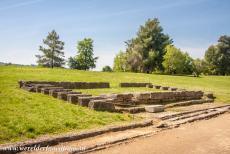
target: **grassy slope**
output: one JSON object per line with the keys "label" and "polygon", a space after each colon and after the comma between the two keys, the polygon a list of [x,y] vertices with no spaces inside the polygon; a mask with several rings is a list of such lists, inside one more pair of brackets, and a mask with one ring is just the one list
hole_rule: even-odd
{"label": "grassy slope", "polygon": [[198,78],[183,76],[154,75],[137,73],[114,73],[92,72],[78,71],[74,70],[37,68],[27,67],[0,66],[0,143],[26,139],[35,137],[43,134],[67,132],[67,131],[87,129],[102,126],[119,122],[130,121],[131,119],[130,115],[125,115],[103,112],[97,112],[78,106],[72,105],[45,95],[34,93],[29,93],[18,88],[17,81],[20,80],[39,80],[62,81],[93,81],[110,82],[112,87],[111,89],[90,90],[83,90],[81,91],[94,94],[114,92],[144,91],[149,89],[143,88],[118,88],[118,84],[121,82],[150,82],[162,85],[173,86],[183,88],[200,90],[211,91],[217,96],[217,101],[226,103],[230,101],[230,77],[205,76]]}

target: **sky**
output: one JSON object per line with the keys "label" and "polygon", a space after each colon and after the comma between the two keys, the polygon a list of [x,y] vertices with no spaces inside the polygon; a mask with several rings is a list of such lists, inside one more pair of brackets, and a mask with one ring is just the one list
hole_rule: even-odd
{"label": "sky", "polygon": [[230,0],[0,0],[0,62],[10,62],[20,64],[36,64],[36,59],[35,54],[42,54],[38,49],[39,45],[42,45],[42,40],[46,37],[48,33],[54,29],[59,35],[61,40],[65,42],[64,50],[66,59],[77,54],[76,48],[77,42],[87,37],[94,39],[94,55],[99,57],[97,64],[96,70],[100,70],[103,66],[108,65],[112,66],[114,57],[120,50],[124,51],[126,47],[124,42],[136,36],[139,27],[144,24],[147,19],[152,18],[158,18],[165,33],[169,35],[173,40],[175,46],[188,53],[194,58],[203,58],[206,49],[212,44],[215,44],[221,35],[230,35]]}

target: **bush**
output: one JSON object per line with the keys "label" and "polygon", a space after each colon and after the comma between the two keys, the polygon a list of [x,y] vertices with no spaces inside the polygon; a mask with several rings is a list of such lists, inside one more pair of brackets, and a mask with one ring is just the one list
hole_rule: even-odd
{"label": "bush", "polygon": [[102,69],[103,72],[112,72],[112,68],[109,66],[104,66]]}

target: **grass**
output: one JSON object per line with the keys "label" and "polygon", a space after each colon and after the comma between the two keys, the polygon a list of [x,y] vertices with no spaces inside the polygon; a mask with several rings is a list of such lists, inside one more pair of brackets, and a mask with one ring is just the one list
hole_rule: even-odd
{"label": "grass", "polygon": [[34,138],[41,135],[62,133],[72,131],[80,131],[86,129],[96,128],[117,123],[131,122],[132,116],[126,114],[122,114],[103,112],[98,112],[90,110],[86,108],[66,103],[63,101],[44,95],[37,93],[30,93],[18,88],[17,81],[20,80],[38,80],[61,81],[72,81],[105,82],[109,82],[112,88],[106,89],[80,90],[84,92],[96,95],[102,93],[110,93],[115,92],[119,93],[124,92],[137,92],[151,90],[146,88],[119,88],[118,85],[121,82],[150,82],[156,84],[168,86],[172,86],[194,90],[201,90],[214,92],[214,94],[217,98],[215,102],[230,103],[230,77],[226,76],[204,76],[197,78],[186,76],[176,76],[160,75],[136,73],[123,73],[121,72],[115,73],[82,71],[62,69],[54,69],[30,67],[0,66],[0,143],[12,142],[20,140],[24,140],[30,138]]}
{"label": "grass", "polygon": [[75,89],[75,91],[79,91],[83,93],[95,95],[105,94],[116,93],[123,93],[138,92],[143,92],[147,91],[156,92],[162,91],[154,88],[149,89],[151,88],[140,87],[140,88],[137,87],[136,89],[135,87],[131,88],[121,88],[116,86],[116,87],[107,88],[97,89]]}

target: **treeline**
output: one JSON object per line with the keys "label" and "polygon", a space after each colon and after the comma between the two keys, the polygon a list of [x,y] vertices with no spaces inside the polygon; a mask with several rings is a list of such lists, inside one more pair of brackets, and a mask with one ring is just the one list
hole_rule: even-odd
{"label": "treeline", "polygon": [[37,59],[38,59],[37,62],[39,66],[48,67],[52,68],[55,67],[63,67],[66,63],[67,61],[68,66],[73,69],[88,70],[96,67],[96,62],[98,58],[99,57],[94,57],[93,48],[93,40],[90,38],[86,38],[82,40],[77,43],[77,53],[75,56],[71,57],[66,61],[64,58],[64,42],[60,40],[59,36],[54,29],[53,31],[49,33],[47,37],[43,40],[45,47],[39,45],[39,49],[42,53],[42,55],[36,55]]}
{"label": "treeline", "polygon": [[[125,42],[126,46],[126,51],[121,51],[115,56],[113,68],[106,66],[101,70],[107,72],[116,71],[131,72],[154,73],[177,74],[192,74],[195,76],[199,76],[200,74],[211,75],[230,75],[230,36],[225,35],[220,37],[216,45],[212,45],[206,50],[204,59],[194,59],[187,53],[173,45],[173,40],[168,35],[164,33],[162,28],[158,19],[154,18],[155,19],[148,19],[139,29],[135,37]],[[40,46],[39,49],[42,53],[41,55],[36,55],[38,65],[46,67],[63,67],[67,63],[71,69],[87,70],[95,68],[98,57],[94,57],[93,45],[93,41],[90,37],[77,42],[77,53],[74,57],[69,57],[67,61],[64,58],[64,42],[59,39],[59,36],[54,30],[49,33],[47,37],[43,40],[44,46]]]}
{"label": "treeline", "polygon": [[145,24],[140,27],[137,33],[137,36],[126,42],[126,51],[124,52],[120,51],[114,59],[113,71],[124,71],[148,73],[154,73],[152,72],[171,74],[192,74],[195,76],[199,76],[202,72],[203,74],[218,75],[230,75],[230,36],[225,35],[220,37],[217,45],[213,45],[209,47],[205,53],[205,59],[194,59],[187,53],[182,51],[178,48],[173,45],[173,41],[168,35],[163,33],[163,29],[160,25],[160,21],[156,18],[147,20]]}

